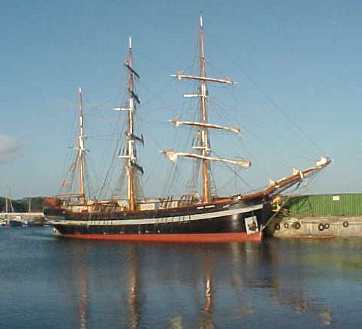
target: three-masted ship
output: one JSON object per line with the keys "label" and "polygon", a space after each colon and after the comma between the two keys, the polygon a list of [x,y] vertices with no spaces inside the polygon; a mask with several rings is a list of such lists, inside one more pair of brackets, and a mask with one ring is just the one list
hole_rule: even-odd
{"label": "three-masted ship", "polygon": [[210,130],[222,130],[238,134],[240,129],[212,123],[208,121],[208,83],[232,85],[233,81],[227,78],[214,78],[207,76],[204,41],[204,30],[202,18],[200,16],[199,37],[199,75],[191,75],[178,72],[174,77],[179,80],[192,80],[198,83],[198,91],[188,97],[197,97],[199,101],[199,121],[170,120],[176,126],[189,126],[197,132],[192,152],[178,152],[170,149],[161,152],[171,161],[175,161],[180,157],[198,161],[200,165],[201,187],[199,196],[184,197],[177,200],[173,199],[157,198],[150,201],[137,199],[139,178],[143,173],[143,168],[138,161],[136,149],[138,143],[144,143],[143,136],[137,136],[135,129],[135,116],[140,100],[136,92],[136,82],[139,76],[133,65],[132,43],[130,38],[127,60],[124,64],[128,77],[128,102],[126,106],[116,109],[127,113],[127,126],[125,148],[120,156],[123,160],[127,179],[127,202],[123,203],[116,200],[95,201],[86,198],[84,185],[85,155],[82,101],[81,102],[79,134],[75,168],[79,168],[79,193],[75,194],[71,200],[62,198],[53,202],[52,206],[45,209],[45,215],[53,225],[57,233],[65,237],[84,239],[172,242],[226,242],[252,240],[257,241],[261,239],[263,228],[270,214],[271,201],[280,193],[318,172],[329,164],[331,160],[322,157],[314,166],[304,170],[294,170],[292,175],[273,181],[265,188],[256,192],[220,197],[213,195],[210,171],[210,164],[216,161],[243,168],[251,167],[250,161],[243,159],[228,159],[215,156],[211,147],[209,135]]}

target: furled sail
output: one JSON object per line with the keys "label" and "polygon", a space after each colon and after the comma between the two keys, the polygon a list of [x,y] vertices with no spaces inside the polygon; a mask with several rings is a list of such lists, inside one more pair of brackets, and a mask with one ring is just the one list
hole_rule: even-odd
{"label": "furled sail", "polygon": [[139,79],[140,79],[140,77],[138,73],[126,62],[125,64],[124,62],[124,66]]}
{"label": "furled sail", "polygon": [[229,84],[234,84],[235,82],[229,79],[225,78],[224,79],[214,78],[200,76],[196,76],[184,74],[180,73],[182,72],[178,72],[175,74],[171,75],[171,77],[176,77],[176,79],[181,80],[185,79],[192,80],[196,80],[206,82],[215,82]]}
{"label": "furled sail", "polygon": [[238,134],[240,134],[240,128],[236,127],[228,127],[216,124],[206,123],[201,122],[185,121],[180,120],[176,119],[173,119],[169,121],[177,127],[181,125],[186,125],[201,128],[211,128],[228,131],[231,132]]}
{"label": "furled sail", "polygon": [[171,161],[176,163],[177,158],[180,157],[184,157],[202,160],[215,161],[227,163],[238,166],[244,168],[248,168],[251,166],[251,162],[249,160],[241,159],[228,159],[210,156],[206,156],[199,154],[183,152],[178,152],[171,150],[165,150],[161,152]]}
{"label": "furled sail", "polygon": [[143,145],[144,145],[144,138],[142,133],[140,138],[139,136],[138,136],[134,134],[129,134],[131,133],[126,132],[126,135],[127,137],[139,142]]}

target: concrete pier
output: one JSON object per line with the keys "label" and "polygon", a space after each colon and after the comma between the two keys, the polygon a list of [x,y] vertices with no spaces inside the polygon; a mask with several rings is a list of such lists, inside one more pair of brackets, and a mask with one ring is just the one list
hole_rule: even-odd
{"label": "concrete pier", "polygon": [[274,218],[269,224],[267,228],[267,233],[276,238],[334,238],[339,237],[343,238],[356,237],[362,237],[362,217],[342,217],[306,217],[300,218],[290,217]]}

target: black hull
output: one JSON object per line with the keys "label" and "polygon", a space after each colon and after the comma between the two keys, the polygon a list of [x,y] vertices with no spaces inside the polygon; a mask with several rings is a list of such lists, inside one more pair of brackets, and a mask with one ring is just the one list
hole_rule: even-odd
{"label": "black hull", "polygon": [[233,205],[216,205],[211,208],[206,206],[193,207],[186,210],[173,209],[158,211],[144,211],[132,214],[119,213],[69,213],[65,211],[49,209],[45,212],[47,218],[51,221],[58,234],[67,237],[72,237],[94,239],[127,240],[177,241],[226,240],[234,241],[243,240],[258,240],[268,217],[268,206],[263,204],[235,204]]}

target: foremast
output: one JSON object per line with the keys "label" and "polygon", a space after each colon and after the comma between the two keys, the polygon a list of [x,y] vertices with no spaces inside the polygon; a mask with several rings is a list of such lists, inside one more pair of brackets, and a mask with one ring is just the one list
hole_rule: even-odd
{"label": "foremast", "polygon": [[175,75],[171,75],[180,80],[195,80],[199,82],[198,94],[184,95],[186,97],[199,97],[199,122],[185,121],[174,119],[170,121],[176,126],[185,125],[193,127],[198,129],[199,145],[193,146],[197,153],[176,152],[172,150],[163,151],[170,160],[175,161],[179,156],[194,159],[201,161],[201,176],[202,180],[201,195],[203,203],[209,203],[212,198],[211,194],[210,171],[210,161],[219,161],[236,165],[246,168],[250,167],[250,161],[241,159],[232,160],[211,156],[212,151],[209,138],[209,129],[219,129],[229,131],[229,132],[240,133],[240,128],[226,127],[220,125],[208,123],[208,113],[207,102],[208,94],[207,83],[216,83],[232,85],[234,82],[227,78],[221,79],[208,77],[206,73],[206,66],[204,29],[202,16],[200,16],[199,27],[199,76],[184,74],[179,72]]}
{"label": "foremast", "polygon": [[[210,186],[209,159],[205,158],[210,155],[210,146],[207,126],[203,126],[200,131],[201,133],[201,153],[204,158],[200,161],[202,161],[202,201],[206,203],[210,201]],[[199,93],[200,91],[200,118],[202,124],[208,124],[207,99],[207,84],[205,80],[201,79],[200,82]],[[204,38],[203,21],[201,15],[200,18],[199,46],[200,54],[199,58],[200,70],[200,78],[206,78],[206,65],[204,43]]]}
{"label": "foremast", "polygon": [[128,103],[126,108],[117,108],[118,110],[127,112],[126,146],[124,151],[120,158],[125,159],[125,167],[127,174],[127,188],[128,210],[133,211],[137,210],[137,172],[143,173],[143,168],[139,165],[137,161],[136,142],[141,142],[143,145],[143,136],[139,137],[134,134],[135,126],[135,113],[137,109],[137,105],[140,104],[140,100],[136,93],[135,86],[135,80],[140,78],[136,71],[134,70],[133,65],[132,38],[130,36],[129,40],[128,55],[124,65],[126,67],[128,75]]}

